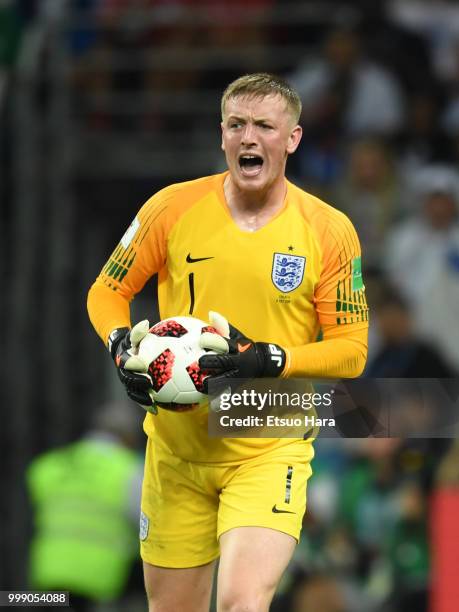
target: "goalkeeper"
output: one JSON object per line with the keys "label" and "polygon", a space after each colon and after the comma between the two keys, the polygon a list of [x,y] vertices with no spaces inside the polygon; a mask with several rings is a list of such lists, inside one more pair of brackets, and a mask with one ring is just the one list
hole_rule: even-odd
{"label": "goalkeeper", "polygon": [[[131,335],[130,301],[153,275],[158,274],[158,299],[161,318],[188,314],[207,320],[209,309],[223,314],[212,321],[228,339],[228,353],[201,357],[201,364],[216,377],[355,377],[361,373],[366,362],[368,315],[361,273],[360,246],[353,226],[345,215],[285,180],[286,160],[299,146],[303,131],[298,123],[302,105],[296,92],[281,78],[264,73],[243,76],[229,85],[222,96],[222,146],[229,168],[224,173],[170,186],[153,195],[140,210],[89,291],[88,308],[92,324],[108,347],[129,396],[149,408],[149,380],[134,371],[142,366],[126,351],[147,332],[136,326]],[[140,538],[149,611],[196,612],[208,610],[215,562],[220,556],[217,591],[218,610],[267,611],[278,583],[299,538],[306,501],[306,484],[311,473],[312,439],[276,439],[208,438],[206,405],[190,412],[178,413],[163,410],[145,415],[144,429],[148,437],[141,509]],[[315,342],[321,329],[324,340]]]}

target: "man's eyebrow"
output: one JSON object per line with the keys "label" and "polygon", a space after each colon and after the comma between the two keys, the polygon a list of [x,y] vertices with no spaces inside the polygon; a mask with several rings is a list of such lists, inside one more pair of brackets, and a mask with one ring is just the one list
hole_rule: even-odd
{"label": "man's eyebrow", "polygon": [[[270,123],[273,121],[267,117],[257,117],[253,118],[254,123],[258,124],[261,123]],[[247,119],[243,117],[241,117],[237,115],[232,114],[228,116],[226,120],[229,121],[246,121]]]}

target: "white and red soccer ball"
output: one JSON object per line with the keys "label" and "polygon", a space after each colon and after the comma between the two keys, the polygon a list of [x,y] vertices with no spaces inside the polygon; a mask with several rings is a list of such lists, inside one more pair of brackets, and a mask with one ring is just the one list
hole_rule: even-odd
{"label": "white and red soccer ball", "polygon": [[179,316],[163,320],[152,327],[149,332],[140,342],[137,355],[148,365],[148,374],[152,380],[153,389],[150,393],[152,399],[159,407],[179,412],[192,410],[206,399],[203,391],[205,378],[207,374],[199,368],[199,358],[207,352],[199,346],[200,335],[207,332],[219,335],[216,329],[203,321],[193,317]]}

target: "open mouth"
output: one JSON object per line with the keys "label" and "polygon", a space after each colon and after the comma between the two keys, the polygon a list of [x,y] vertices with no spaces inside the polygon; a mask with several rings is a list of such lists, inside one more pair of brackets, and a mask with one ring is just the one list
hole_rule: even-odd
{"label": "open mouth", "polygon": [[259,155],[254,155],[244,154],[239,157],[239,164],[242,174],[246,176],[255,176],[259,174],[262,168],[263,164],[263,160]]}

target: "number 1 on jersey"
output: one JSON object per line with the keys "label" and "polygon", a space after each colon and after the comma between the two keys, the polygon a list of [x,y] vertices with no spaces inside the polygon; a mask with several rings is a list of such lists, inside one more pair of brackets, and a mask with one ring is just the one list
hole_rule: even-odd
{"label": "number 1 on jersey", "polygon": [[194,273],[190,273],[188,276],[189,285],[190,297],[190,302],[189,315],[193,314],[195,300],[194,281]]}

